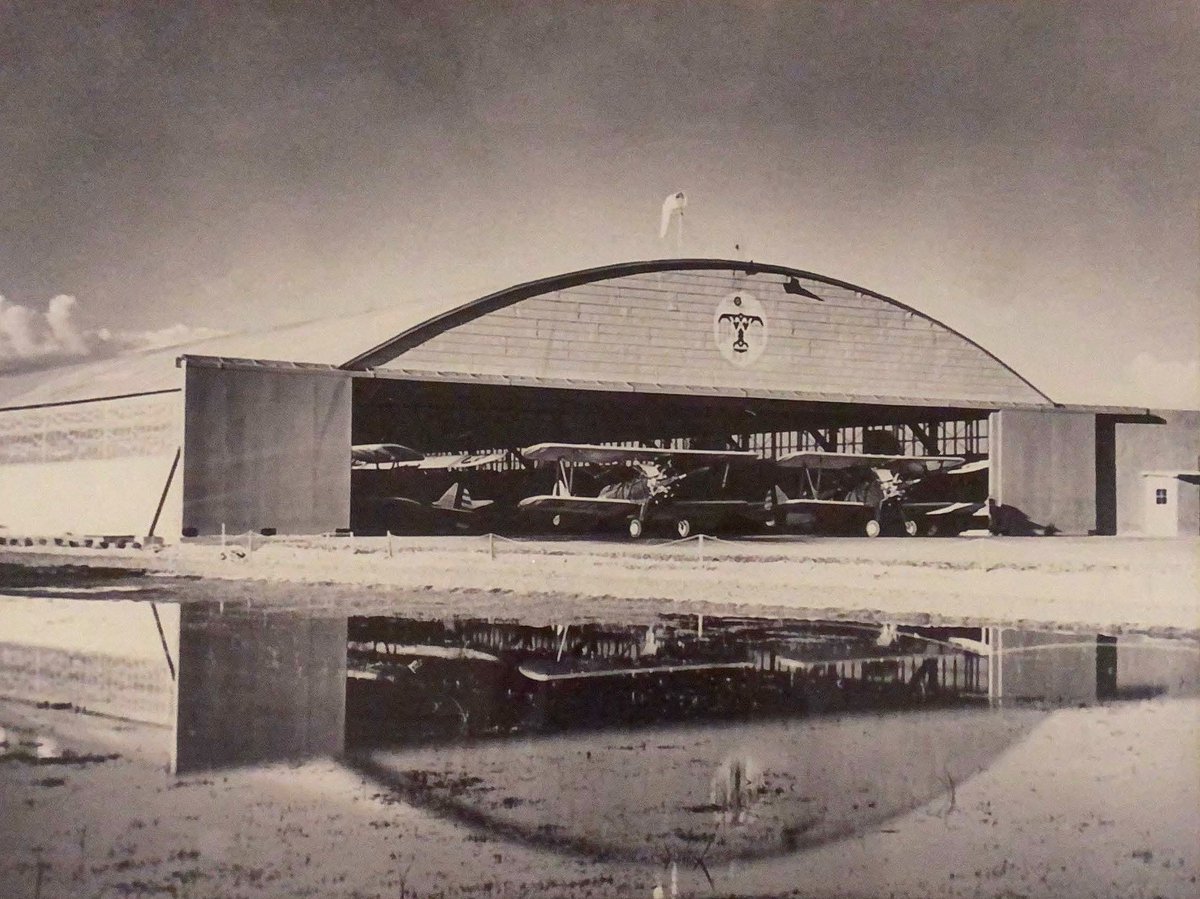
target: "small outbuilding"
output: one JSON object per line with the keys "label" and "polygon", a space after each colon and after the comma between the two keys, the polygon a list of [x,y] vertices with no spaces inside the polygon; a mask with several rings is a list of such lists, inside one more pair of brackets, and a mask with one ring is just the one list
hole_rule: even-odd
{"label": "small outbuilding", "polygon": [[1143,491],[1143,532],[1148,536],[1195,536],[1200,534],[1200,470],[1186,471],[1146,471],[1142,473]]}

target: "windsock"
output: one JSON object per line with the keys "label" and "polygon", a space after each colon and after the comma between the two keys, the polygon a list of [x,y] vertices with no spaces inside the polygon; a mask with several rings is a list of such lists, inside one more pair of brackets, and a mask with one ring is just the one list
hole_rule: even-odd
{"label": "windsock", "polygon": [[666,197],[662,205],[660,225],[660,239],[665,238],[668,232],[672,218],[677,213],[682,219],[683,211],[687,204],[687,200],[684,191],[679,191]]}

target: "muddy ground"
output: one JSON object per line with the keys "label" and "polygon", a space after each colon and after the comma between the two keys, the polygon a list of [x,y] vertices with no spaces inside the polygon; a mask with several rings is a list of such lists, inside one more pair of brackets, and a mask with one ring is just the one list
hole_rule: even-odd
{"label": "muddy ground", "polygon": [[[578,740],[550,741],[531,756],[526,742],[498,743],[484,750],[417,754],[375,753],[338,760],[221,771],[181,778],[168,774],[153,746],[164,735],[139,724],[113,733],[110,723],[68,711],[0,704],[8,742],[0,767],[0,896],[13,897],[177,896],[200,897],[655,896],[655,888],[681,896],[795,896],[1194,897],[1200,872],[1200,766],[1200,704],[1194,699],[1161,699],[1088,708],[1025,710],[978,741],[933,727],[927,744],[904,742],[914,757],[874,775],[856,766],[857,755],[819,762],[791,756],[787,769],[805,792],[787,803],[748,799],[744,819],[721,822],[727,836],[768,839],[770,851],[739,861],[728,845],[705,856],[702,844],[673,835],[681,812],[644,814],[650,806],[704,805],[720,763],[741,746],[754,784],[763,785],[787,750],[751,728],[749,747],[727,731],[694,728],[672,735],[659,728],[595,738],[609,776],[652,777],[666,788],[627,784],[625,812],[641,812],[622,825],[619,796],[596,792]],[[496,805],[514,820],[533,809],[532,827],[506,827],[411,800],[385,774],[422,768],[474,773],[505,794]],[[789,848],[784,830],[765,824],[813,803],[851,826],[846,834]],[[675,740],[682,766],[647,755],[621,765],[614,754],[637,754],[641,741]],[[674,839],[618,859],[607,849],[660,829]],[[37,762],[39,734],[60,734],[48,757]],[[829,722],[830,735],[864,723],[851,715]],[[945,759],[947,745],[970,749],[955,762]],[[547,824],[552,840],[538,839],[539,824]],[[534,797],[543,807],[504,800]],[[588,846],[598,832],[605,847]]]}

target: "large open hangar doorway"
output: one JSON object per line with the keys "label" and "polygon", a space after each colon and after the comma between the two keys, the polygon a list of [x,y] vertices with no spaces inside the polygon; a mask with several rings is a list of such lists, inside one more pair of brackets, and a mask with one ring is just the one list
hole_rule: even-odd
{"label": "large open hangar doorway", "polygon": [[[398,494],[429,504],[460,483],[475,497],[496,501],[504,509],[512,509],[522,497],[552,489],[554,469],[532,467],[519,456],[519,449],[543,442],[652,446],[677,449],[750,450],[767,462],[799,450],[965,456],[970,462],[989,458],[989,409],[978,409],[809,401],[780,398],[604,389],[580,385],[555,387],[378,376],[353,379],[352,435],[354,444],[403,444],[432,457],[471,454],[494,459],[476,470],[382,466],[353,473],[350,527],[364,531],[403,526],[397,520],[386,526],[377,511],[379,498]],[[982,469],[978,478],[943,481],[940,491],[954,500],[986,497],[987,473]],[[800,470],[772,471],[769,478],[791,496],[799,492]],[[501,526],[536,527],[532,520],[506,520]]]}

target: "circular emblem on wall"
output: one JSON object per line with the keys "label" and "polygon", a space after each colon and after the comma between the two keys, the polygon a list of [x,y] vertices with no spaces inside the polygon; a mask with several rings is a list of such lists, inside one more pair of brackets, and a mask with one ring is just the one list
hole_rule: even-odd
{"label": "circular emblem on wall", "polygon": [[762,356],[767,344],[769,333],[767,317],[759,301],[751,294],[739,291],[728,295],[719,302],[714,313],[713,322],[714,341],[722,356],[736,366],[743,367],[752,365]]}

